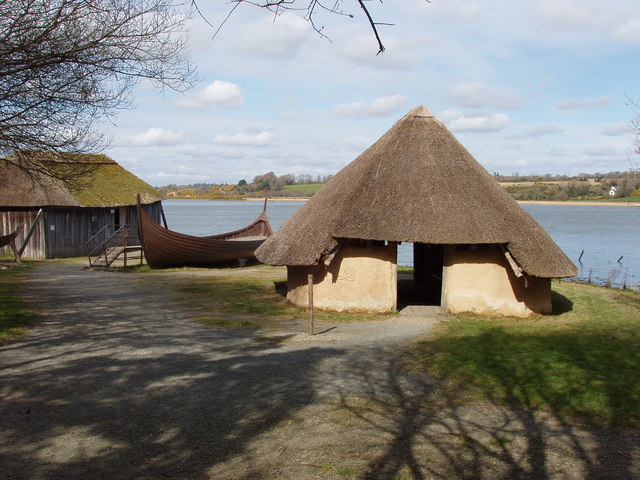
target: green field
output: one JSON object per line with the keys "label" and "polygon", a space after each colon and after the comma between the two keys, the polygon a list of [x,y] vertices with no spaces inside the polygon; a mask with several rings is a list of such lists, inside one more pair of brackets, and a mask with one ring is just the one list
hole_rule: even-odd
{"label": "green field", "polygon": [[601,200],[606,203],[640,203],[640,196],[630,196],[629,197],[606,199]]}
{"label": "green field", "polygon": [[299,191],[309,193],[315,193],[321,189],[325,184],[302,184],[300,185],[288,185],[284,186],[284,191]]}

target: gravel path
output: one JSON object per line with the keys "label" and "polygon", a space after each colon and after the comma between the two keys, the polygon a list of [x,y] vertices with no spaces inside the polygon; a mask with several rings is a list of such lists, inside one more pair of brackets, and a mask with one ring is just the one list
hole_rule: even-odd
{"label": "gravel path", "polygon": [[0,348],[0,479],[306,479],[363,478],[372,479],[481,478],[640,478],[638,439],[631,434],[581,429],[562,424],[558,419],[488,404],[459,407],[446,388],[409,373],[402,362],[405,343],[427,334],[438,317],[432,312],[418,311],[379,322],[317,325],[320,334],[308,339],[304,324],[280,331],[217,329],[193,323],[163,282],[141,281],[141,275],[85,270],[71,263],[42,263],[28,275],[26,299],[43,313],[43,322],[23,338]]}

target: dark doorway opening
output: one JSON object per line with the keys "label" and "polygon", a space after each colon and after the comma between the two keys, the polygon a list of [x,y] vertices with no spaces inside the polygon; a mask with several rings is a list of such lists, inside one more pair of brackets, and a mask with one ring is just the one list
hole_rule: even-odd
{"label": "dark doorway opening", "polygon": [[398,274],[398,310],[410,305],[422,305],[441,306],[442,282],[444,255],[444,245],[413,243],[414,270],[412,274]]}
{"label": "dark doorway opening", "polygon": [[117,231],[120,227],[121,222],[120,221],[120,214],[119,209],[111,209],[111,214],[113,215],[114,225],[114,231]]}

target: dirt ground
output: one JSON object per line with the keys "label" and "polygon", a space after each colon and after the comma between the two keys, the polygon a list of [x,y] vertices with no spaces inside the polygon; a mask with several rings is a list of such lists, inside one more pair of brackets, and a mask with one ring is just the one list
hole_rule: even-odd
{"label": "dirt ground", "polygon": [[189,321],[187,307],[176,299],[163,275],[128,274],[83,270],[81,264],[43,263],[29,273],[24,298],[42,314],[42,322],[21,339],[0,348],[0,479],[470,479],[640,479],[640,439],[633,434],[572,425],[550,415],[485,402],[472,404],[459,402],[452,384],[415,375],[406,365],[408,346],[417,338],[428,336],[433,323],[445,320],[433,312],[419,309],[378,322],[317,325],[320,334],[307,338],[304,318],[276,330],[211,328]]}

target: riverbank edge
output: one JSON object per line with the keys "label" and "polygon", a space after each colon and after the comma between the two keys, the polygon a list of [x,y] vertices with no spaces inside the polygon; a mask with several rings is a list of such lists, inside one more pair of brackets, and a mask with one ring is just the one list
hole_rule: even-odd
{"label": "riverbank edge", "polygon": [[[554,200],[543,201],[529,200],[516,201],[522,205],[561,205],[584,206],[605,206],[628,207],[640,207],[640,203],[636,202],[612,202],[590,201],[576,201],[568,200],[564,201]],[[311,197],[267,197],[269,201],[288,202],[307,202]],[[248,197],[243,200],[250,201],[258,201],[263,202],[265,197]]]}

